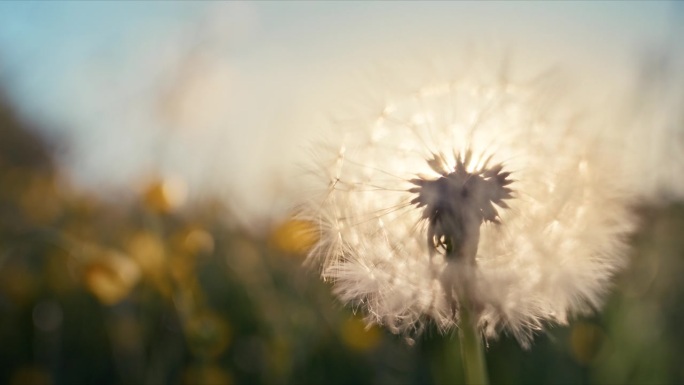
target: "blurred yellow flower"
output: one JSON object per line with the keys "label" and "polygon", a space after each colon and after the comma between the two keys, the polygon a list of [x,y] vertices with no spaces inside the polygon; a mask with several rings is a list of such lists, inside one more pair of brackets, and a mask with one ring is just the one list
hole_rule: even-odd
{"label": "blurred yellow flower", "polygon": [[183,247],[188,253],[195,254],[204,253],[209,254],[214,251],[214,239],[212,235],[204,229],[197,227],[190,229],[184,233],[183,242]]}
{"label": "blurred yellow flower", "polygon": [[83,276],[84,282],[88,290],[98,298],[103,304],[110,305],[116,304],[125,298],[135,286],[138,282],[141,276],[141,271],[139,266],[129,257],[117,251],[109,250],[96,249],[92,252],[97,253],[92,259],[86,262],[83,272]]}
{"label": "blurred yellow flower", "polygon": [[169,177],[164,179],[151,182],[146,188],[143,195],[147,207],[156,212],[163,213],[168,213],[178,208],[185,203],[187,195],[187,185],[183,180],[176,178]]}
{"label": "blurred yellow flower", "polygon": [[166,259],[165,256],[165,247],[162,239],[155,234],[145,230],[141,230],[132,235],[129,239],[127,245],[127,250],[140,267],[145,275],[157,277],[164,272]]}
{"label": "blurred yellow flower", "polygon": [[303,220],[291,219],[276,227],[271,234],[270,239],[270,243],[276,248],[284,252],[294,254],[304,255],[309,252],[319,239],[318,230],[313,222]]}

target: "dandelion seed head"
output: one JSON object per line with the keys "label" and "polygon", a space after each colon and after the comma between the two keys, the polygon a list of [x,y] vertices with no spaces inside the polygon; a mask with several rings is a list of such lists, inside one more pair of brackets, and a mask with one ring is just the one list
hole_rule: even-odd
{"label": "dandelion seed head", "polygon": [[[482,76],[483,70],[388,100],[377,116],[340,128],[340,139],[319,147],[313,182],[320,187],[299,215],[317,224],[321,234],[307,261],[320,264],[323,278],[332,282],[339,300],[363,311],[369,323],[384,325],[394,332],[410,335],[421,332],[430,321],[444,332],[458,326],[459,315],[453,304],[466,299],[477,306],[477,324],[489,339],[509,332],[525,346],[548,322],[566,323],[571,316],[590,312],[600,307],[613,275],[624,265],[625,237],[632,229],[633,221],[626,207],[630,198],[616,163],[600,149],[612,144],[601,140],[600,129],[580,117],[581,102],[567,99],[556,81],[535,80],[513,82],[509,77]],[[455,255],[444,252],[451,247],[457,247]]]}
{"label": "dandelion seed head", "polygon": [[445,251],[456,247],[455,253],[450,256],[458,258],[475,258],[479,241],[480,227],[483,222],[499,223],[496,206],[507,208],[506,199],[510,199],[512,191],[508,186],[512,181],[507,178],[511,173],[502,171],[503,165],[495,165],[488,169],[488,160],[478,169],[472,169],[471,164],[472,152],[468,151],[464,156],[455,153],[455,166],[449,167],[443,154],[435,155],[427,161],[431,168],[440,175],[437,179],[416,178],[410,182],[417,186],[409,190],[418,195],[410,202],[418,208],[423,208],[422,219],[427,221],[427,236],[428,248],[433,251],[441,248]]}

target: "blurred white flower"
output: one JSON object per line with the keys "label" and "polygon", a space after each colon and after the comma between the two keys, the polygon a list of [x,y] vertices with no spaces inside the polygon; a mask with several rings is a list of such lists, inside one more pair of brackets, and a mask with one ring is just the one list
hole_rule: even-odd
{"label": "blurred white flower", "polygon": [[309,255],[309,262],[322,265],[322,277],[334,282],[334,291],[342,301],[364,311],[369,323],[385,325],[395,333],[414,334],[433,321],[444,333],[459,324],[458,304],[466,302],[474,309],[478,327],[490,339],[504,332],[513,334],[524,346],[546,322],[566,323],[569,315],[588,313],[599,307],[615,272],[625,265],[626,237],[634,226],[628,208],[630,198],[618,168],[612,160],[614,141],[595,122],[602,119],[583,119],[581,104],[552,74],[518,82],[501,72],[478,68],[454,80],[421,89],[402,98],[387,101],[377,117],[341,129],[340,139],[316,148],[314,183],[318,183],[319,193],[302,209],[301,217],[316,223],[321,237]]}

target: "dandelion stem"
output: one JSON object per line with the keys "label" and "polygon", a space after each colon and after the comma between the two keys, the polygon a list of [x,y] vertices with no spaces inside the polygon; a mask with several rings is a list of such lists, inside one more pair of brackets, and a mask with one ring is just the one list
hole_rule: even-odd
{"label": "dandelion stem", "polygon": [[[486,364],[482,344],[482,340],[478,332],[477,323],[476,318],[473,318],[473,306],[469,299],[467,292],[460,292],[458,305],[460,318],[459,325],[459,338],[461,346],[461,357],[464,369],[466,383],[470,385],[487,385],[489,382],[486,370]],[[456,247],[451,237],[447,237],[445,241],[445,245],[447,257],[453,259],[459,256],[460,250]],[[474,261],[475,253],[470,258]]]}
{"label": "dandelion stem", "polygon": [[465,373],[466,383],[471,385],[478,384],[488,384],[488,376],[487,376],[484,353],[482,346],[482,342],[477,329],[477,325],[471,317],[471,310],[469,305],[466,301],[461,303],[459,312],[460,316],[460,324],[459,333],[461,348],[461,355]]}

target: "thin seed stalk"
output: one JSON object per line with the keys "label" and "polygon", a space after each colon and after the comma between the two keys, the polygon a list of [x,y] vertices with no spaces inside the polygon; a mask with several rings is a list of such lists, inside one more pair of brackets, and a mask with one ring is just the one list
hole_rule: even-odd
{"label": "thin seed stalk", "polygon": [[484,353],[482,345],[482,340],[478,332],[476,323],[471,317],[471,310],[467,302],[462,301],[459,311],[460,317],[459,339],[461,346],[461,353],[465,374],[466,383],[472,385],[485,385],[489,383],[486,368]]}
{"label": "thin seed stalk", "polygon": [[[461,347],[461,358],[465,374],[466,384],[473,385],[489,385],[484,352],[482,345],[482,339],[479,334],[476,319],[472,317],[475,313],[469,300],[467,293],[460,292],[458,302],[459,314],[460,318],[459,325],[459,339]],[[448,237],[445,241],[445,246],[448,259],[464,258],[457,249],[451,237]],[[473,262],[475,256],[471,256]]]}

